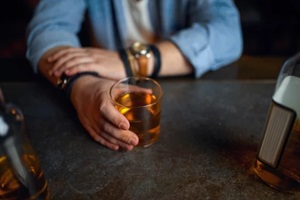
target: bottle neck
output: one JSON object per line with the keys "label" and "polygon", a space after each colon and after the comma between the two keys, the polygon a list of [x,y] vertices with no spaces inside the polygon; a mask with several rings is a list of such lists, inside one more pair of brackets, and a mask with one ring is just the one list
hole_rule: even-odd
{"label": "bottle neck", "polygon": [[299,91],[300,85],[300,78],[295,76],[286,76],[278,87],[277,87],[275,92],[273,96],[273,100],[277,103],[284,106],[289,108],[295,111],[298,119],[299,119],[300,113],[300,89]]}

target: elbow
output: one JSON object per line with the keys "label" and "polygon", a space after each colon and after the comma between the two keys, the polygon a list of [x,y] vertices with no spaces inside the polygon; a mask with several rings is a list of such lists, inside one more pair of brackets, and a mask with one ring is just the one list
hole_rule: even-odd
{"label": "elbow", "polygon": [[226,63],[230,63],[233,62],[237,60],[242,56],[243,50],[243,40],[241,32],[237,31],[236,34],[234,34],[230,40],[232,42],[227,43],[226,47],[223,50],[223,54],[225,59],[227,57],[228,62]]}
{"label": "elbow", "polygon": [[216,70],[220,68],[236,61],[242,56],[243,50],[243,43],[242,36],[239,32],[239,34],[235,34],[229,39],[225,39],[222,41],[220,41],[218,46],[214,46],[214,48],[212,48],[212,51],[214,63],[211,68],[212,70]]}
{"label": "elbow", "polygon": [[235,50],[236,48],[235,53],[236,59],[240,58],[242,56],[243,50],[243,40],[242,31],[240,31],[242,30],[238,31],[237,37],[237,41],[235,45]]}
{"label": "elbow", "polygon": [[242,56],[243,50],[243,41],[241,35],[240,38],[234,43],[232,49],[233,49],[232,52],[231,58],[232,56],[232,61],[236,61],[237,60]]}

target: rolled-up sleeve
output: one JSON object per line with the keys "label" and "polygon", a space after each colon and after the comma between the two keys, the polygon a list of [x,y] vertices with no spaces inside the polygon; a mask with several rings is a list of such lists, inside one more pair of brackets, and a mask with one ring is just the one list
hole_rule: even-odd
{"label": "rolled-up sleeve", "polygon": [[26,57],[31,63],[35,72],[39,71],[38,70],[38,63],[43,54],[48,50],[54,47],[59,46],[70,46],[79,47],[80,43],[77,34],[80,29],[81,24],[83,20],[85,9],[85,4],[83,0],[50,0],[41,0],[36,9],[33,17],[28,26],[27,31],[27,48]]}
{"label": "rolled-up sleeve", "polygon": [[189,10],[191,17],[191,21],[189,27],[178,32],[170,37],[170,40],[176,44],[182,53],[191,64],[193,67],[197,78],[204,74],[205,72],[218,69],[236,60],[241,56],[242,50],[242,36],[240,24],[239,14],[234,4],[231,0],[208,0],[206,1],[194,1],[194,4],[191,4]]}

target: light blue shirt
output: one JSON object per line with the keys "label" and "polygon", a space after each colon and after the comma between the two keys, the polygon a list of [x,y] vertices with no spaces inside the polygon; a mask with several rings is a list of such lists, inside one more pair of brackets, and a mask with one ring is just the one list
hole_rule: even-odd
{"label": "light blue shirt", "polygon": [[[238,59],[242,52],[242,37],[238,10],[235,6],[232,0],[152,0],[148,2],[150,18],[155,33],[160,40],[170,40],[176,45],[185,57],[192,65],[197,78],[209,70],[215,70],[232,62]],[[81,44],[77,35],[81,28],[82,23],[86,13],[93,33],[93,38],[100,47],[115,50],[119,49],[124,47],[126,37],[125,20],[122,2],[121,0],[41,0],[36,9],[33,17],[28,27],[27,53],[27,57],[31,63],[35,72],[38,71],[38,62],[42,55],[48,50],[56,46],[66,45],[80,48]]]}

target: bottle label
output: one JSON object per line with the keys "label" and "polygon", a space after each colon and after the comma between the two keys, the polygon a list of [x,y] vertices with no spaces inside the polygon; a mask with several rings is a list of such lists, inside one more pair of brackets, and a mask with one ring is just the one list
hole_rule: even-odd
{"label": "bottle label", "polygon": [[292,110],[282,106],[278,104],[273,101],[270,108],[267,121],[265,127],[264,135],[258,155],[258,159],[271,167],[276,168],[280,160],[280,158],[284,149],[295,120],[296,113]]}

